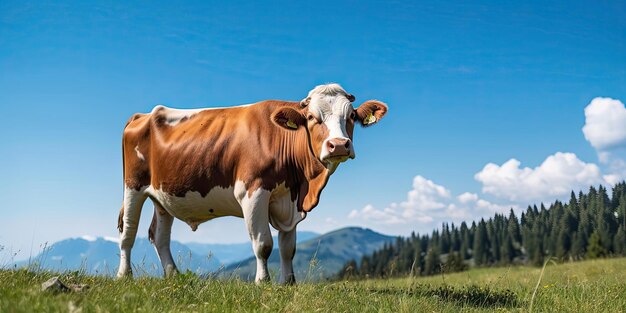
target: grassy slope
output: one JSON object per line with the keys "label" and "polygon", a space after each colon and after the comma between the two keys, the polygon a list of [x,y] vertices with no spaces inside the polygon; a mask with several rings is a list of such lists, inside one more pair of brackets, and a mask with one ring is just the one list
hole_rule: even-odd
{"label": "grassy slope", "polygon": [[[56,295],[39,292],[39,284],[53,275],[48,273],[36,274],[24,271],[0,271],[0,312],[67,311],[70,306],[82,308],[83,312],[129,311],[160,312],[189,311],[326,311],[334,312],[345,311],[435,312],[482,311],[528,311],[531,296],[541,270],[536,268],[515,267],[494,269],[480,269],[442,276],[413,279],[372,280],[313,284],[302,284],[295,287],[283,287],[271,284],[259,286],[239,281],[225,281],[206,280],[184,275],[168,280],[149,278],[121,281],[72,273],[61,275],[65,283],[88,283],[92,288],[85,293]],[[549,265],[546,269],[534,302],[534,311],[583,312],[617,312],[626,310],[626,259],[610,259],[559,265]]]}

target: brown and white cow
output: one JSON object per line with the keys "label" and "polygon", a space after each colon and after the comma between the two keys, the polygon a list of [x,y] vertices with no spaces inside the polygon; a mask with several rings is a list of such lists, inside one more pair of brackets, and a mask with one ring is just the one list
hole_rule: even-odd
{"label": "brown and white cow", "polygon": [[195,231],[200,223],[222,216],[243,216],[257,261],[256,282],[269,280],[267,261],[273,245],[269,224],[278,230],[281,265],[281,283],[295,283],[292,265],[296,243],[296,225],[318,204],[321,191],[340,163],[355,157],[352,139],[355,122],[368,127],[386,115],[387,107],[382,101],[368,100],[355,109],[351,107],[354,97],[337,84],[316,86],[302,102],[269,100],[243,106],[187,110],[181,110],[157,106],[148,114],[135,114],[126,125],[123,136],[124,198],[118,221],[120,236],[120,264],[117,277],[132,275],[130,255],[135,239],[142,206],[147,197],[153,201],[155,211],[149,234],[159,256],[166,277],[177,272],[170,250],[170,235],[174,217],[186,222]]}

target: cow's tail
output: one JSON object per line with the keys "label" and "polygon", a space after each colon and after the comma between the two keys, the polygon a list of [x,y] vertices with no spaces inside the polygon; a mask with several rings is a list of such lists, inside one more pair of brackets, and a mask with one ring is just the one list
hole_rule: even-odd
{"label": "cow's tail", "polygon": [[[124,204],[122,204],[118,218],[118,230],[120,234],[123,232],[124,224],[124,219],[123,221],[124,213]],[[124,143],[125,139],[125,137],[123,133],[122,140],[122,161],[123,177],[124,191],[125,189],[125,178],[126,180],[125,173],[125,147]],[[130,122],[130,121],[125,125],[124,130],[127,127]]]}
{"label": "cow's tail", "polygon": [[154,244],[155,244],[155,239],[154,241],[156,229],[157,223],[157,218],[156,213],[157,215],[157,210],[155,206],[153,216],[148,232],[148,237],[151,243]]}
{"label": "cow's tail", "polygon": [[124,216],[124,205],[122,205],[119,215],[118,220],[118,227],[117,227],[120,234],[123,232],[124,222],[123,218]]}

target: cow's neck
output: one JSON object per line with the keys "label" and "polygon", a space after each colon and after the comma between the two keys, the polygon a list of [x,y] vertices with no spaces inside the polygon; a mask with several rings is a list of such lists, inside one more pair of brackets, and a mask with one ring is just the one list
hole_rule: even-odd
{"label": "cow's neck", "polygon": [[301,129],[297,131],[293,131],[288,133],[291,138],[287,141],[292,143],[292,149],[285,149],[291,152],[289,158],[291,163],[295,165],[297,169],[296,180],[296,184],[299,190],[297,195],[298,201],[298,208],[307,212],[313,209],[318,204],[321,192],[327,183],[332,172],[324,166],[313,153],[309,144],[307,130]]}

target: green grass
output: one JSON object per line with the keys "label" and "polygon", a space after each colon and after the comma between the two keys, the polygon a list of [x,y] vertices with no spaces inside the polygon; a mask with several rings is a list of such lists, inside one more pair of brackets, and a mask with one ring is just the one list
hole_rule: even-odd
{"label": "green grass", "polygon": [[[110,278],[89,276],[76,272],[61,274],[61,278],[66,284],[81,283],[90,285],[91,289],[80,293],[55,294],[40,292],[40,284],[56,274],[43,272],[35,273],[24,270],[0,270],[0,312],[67,312],[77,308],[83,312],[182,312],[224,311],[345,312],[416,312],[529,311],[532,295],[542,269],[525,267],[493,268],[476,269],[466,272],[422,278],[381,279],[311,284],[303,284],[293,287],[286,287],[270,284],[260,286],[236,280],[223,281],[202,279],[192,275],[181,275],[173,279],[141,278],[133,280],[115,280]],[[546,268],[533,303],[533,312],[615,312],[626,311],[626,259],[607,259],[557,265],[549,264]]]}

